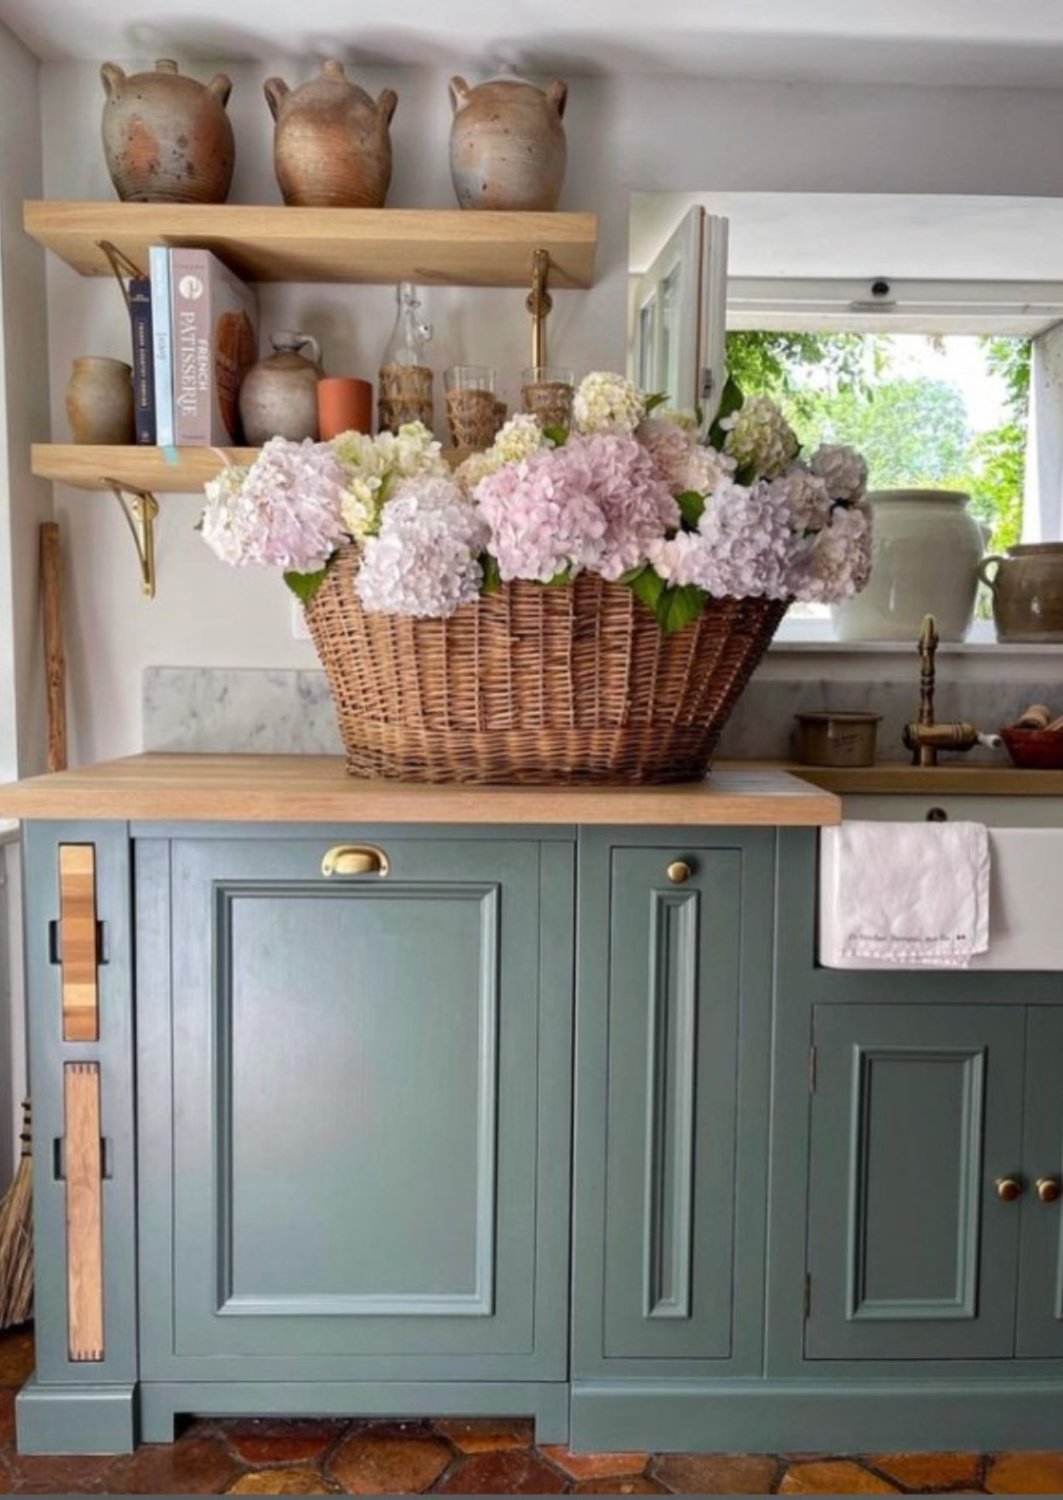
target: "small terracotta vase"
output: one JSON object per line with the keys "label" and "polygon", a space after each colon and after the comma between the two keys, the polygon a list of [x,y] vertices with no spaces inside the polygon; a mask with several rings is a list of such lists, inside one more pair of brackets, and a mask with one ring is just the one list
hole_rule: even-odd
{"label": "small terracotta vase", "polygon": [[132,444],[135,440],[135,425],[132,369],[130,365],[116,359],[99,356],[82,356],[73,360],[73,370],[66,389],[66,408],[75,444]]}
{"label": "small terracotta vase", "polygon": [[[270,337],[273,354],[251,366],[241,383],[238,401],[244,440],[248,445],[261,446],[274,435],[295,441],[318,438],[318,416],[317,387],[322,375],[320,346],[312,336],[294,331],[278,331]],[[308,350],[309,358],[298,351]]]}
{"label": "small terracotta vase", "polygon": [[352,431],[370,435],[372,431],[372,384],[362,378],[332,377],[319,380],[317,386],[318,418],[320,440],[327,441],[345,432]]}
{"label": "small terracotta vase", "polygon": [[104,62],[100,72],[107,96],[101,123],[105,156],[115,190],[122,201],[151,202],[220,203],[226,200],[232,180],[235,157],[234,134],[225,107],[231,91],[231,80],[221,73],[205,85],[179,74],[175,61],[159,60],[154,71],[128,76],[116,63]]}
{"label": "small terracotta vase", "polygon": [[346,78],[342,62],[330,59],[323,62],[320,76],[291,91],[282,78],[268,78],[263,89],[276,125],[274,139],[274,168],[286,206],[379,208],[384,205],[391,178],[392,162],[389,127],[398,99],[392,89],[383,90],[376,101]]}
{"label": "small terracotta vase", "polygon": [[454,76],[449,85],[454,116],[450,136],[450,165],[456,197],[462,209],[551,211],[557,208],[565,176],[567,149],[562,121],[567,95],[567,84],[556,79],[544,90],[517,78],[499,78],[471,88],[462,77]]}

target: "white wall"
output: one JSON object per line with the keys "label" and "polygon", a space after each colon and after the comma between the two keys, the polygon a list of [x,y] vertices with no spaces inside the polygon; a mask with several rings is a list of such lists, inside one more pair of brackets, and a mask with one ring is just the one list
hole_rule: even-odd
{"label": "white wall", "polygon": [[0,424],[0,781],[44,767],[43,679],[37,601],[37,524],[51,515],[51,487],[31,478],[29,439],[47,423],[47,353],[43,255],[21,232],[22,200],[40,194],[42,173],[38,63],[7,29],[0,25],[0,349],[0,410],[4,414]]}
{"label": "white wall", "polygon": [[[627,293],[627,193],[636,188],[1063,195],[1063,92],[789,86],[643,77],[569,79],[569,170],[562,208],[595,210],[601,223],[597,279],[591,292],[558,294],[549,329],[551,355],[578,369],[624,366]],[[213,559],[193,531],[199,497],[164,497],[159,534],[159,598],[144,604],[125,525],[111,497],[58,490],[56,504],[72,548],[69,609],[74,756],[83,761],[138,750],[140,674],[144,665],[292,666],[313,664],[312,647],[291,637],[286,590],[274,575],[235,574]],[[454,207],[446,158],[450,115],[446,73],[423,70],[352,71],[369,92],[395,86],[393,206]],[[394,314],[390,288],[262,287],[262,328],[303,327],[321,338],[328,372],[373,375]],[[45,192],[55,198],[110,198],[112,193],[97,135],[103,93],[95,66],[56,63],[42,68]],[[497,365],[511,399],[530,346],[522,292],[433,289],[426,299],[438,333],[431,352],[437,372],[458,357]],[[50,258],[48,266],[52,432],[66,439],[63,390],[73,357],[82,353],[125,354],[128,338],[118,290],[105,282],[85,282]],[[271,167],[271,121],[261,90],[262,79],[278,72],[293,86],[313,71],[305,62],[278,60],[273,65],[229,67],[238,160],[232,202],[280,202]],[[198,63],[188,70],[205,80],[214,69]]]}

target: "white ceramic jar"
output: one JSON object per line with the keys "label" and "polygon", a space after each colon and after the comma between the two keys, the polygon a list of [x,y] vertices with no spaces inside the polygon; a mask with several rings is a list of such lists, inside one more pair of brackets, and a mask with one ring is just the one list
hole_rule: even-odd
{"label": "white ceramic jar", "polygon": [[867,497],[873,516],[872,568],[869,583],[862,593],[831,608],[835,636],[841,641],[916,641],[926,614],[933,614],[941,641],[962,642],[972,624],[978,580],[977,569],[984,553],[983,529],[966,510],[968,496],[960,491],[901,489],[870,492]]}

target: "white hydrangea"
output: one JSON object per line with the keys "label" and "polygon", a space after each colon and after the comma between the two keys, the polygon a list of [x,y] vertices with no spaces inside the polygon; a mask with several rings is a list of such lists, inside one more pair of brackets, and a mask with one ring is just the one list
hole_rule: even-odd
{"label": "white hydrangea", "polygon": [[605,432],[627,434],[633,434],[645,415],[645,398],[635,385],[619,374],[598,371],[587,374],[577,388],[573,402],[573,419],[576,430],[582,434]]}
{"label": "white hydrangea", "polygon": [[471,495],[480,481],[508,464],[518,464],[532,453],[552,446],[533,415],[520,413],[510,418],[499,431],[491,447],[483,451],[470,454],[457,469],[454,478],[464,491]]}
{"label": "white hydrangea", "polygon": [[695,444],[689,453],[687,469],[682,489],[708,495],[733,478],[736,465],[733,457],[708,445]]}
{"label": "white hydrangea", "polygon": [[387,431],[374,436],[348,431],[332,440],[331,448],[351,475],[342,511],[345,526],[353,537],[360,539],[373,535],[378,530],[383,509],[399,480],[421,476],[448,477],[450,472],[440,444],[424,424],[417,422],[402,425],[397,434]]}
{"label": "white hydrangea", "polygon": [[367,539],[354,587],[365,611],[428,618],[444,618],[453,614],[459,606],[477,599],[482,585],[482,570],[478,559],[487,542],[487,529],[476,509],[452,480],[431,476],[400,481],[382,512],[378,534]]}
{"label": "white hydrangea", "polygon": [[726,433],[725,451],[735,459],[739,470],[750,469],[757,478],[768,479],[782,475],[791,466],[799,450],[798,439],[774,402],[765,395],[748,396],[739,410],[720,422]]}
{"label": "white hydrangea", "polygon": [[793,596],[805,602],[837,602],[853,596],[866,586],[871,570],[872,521],[870,508],[862,503],[850,507],[839,505],[834,507],[829,524],[818,533],[807,548],[795,572]]}
{"label": "white hydrangea", "polygon": [[866,490],[868,471],[865,459],[853,448],[842,445],[821,445],[812,456],[809,465],[811,472],[823,480],[832,501],[855,502],[861,500]]}
{"label": "white hydrangea", "polygon": [[799,533],[818,531],[829,522],[831,510],[831,496],[824,480],[800,465],[768,483],[772,500],[785,510],[792,529]]}
{"label": "white hydrangea", "polygon": [[250,471],[249,466],[227,465],[204,484],[206,503],[199,525],[202,538],[219,559],[231,566],[242,566],[245,560],[246,541],[240,504],[242,487]]}
{"label": "white hydrangea", "polygon": [[696,532],[681,532],[670,540],[654,542],[648,555],[659,575],[673,586],[696,585],[716,597],[760,597],[784,599],[790,596],[790,563],[793,535],[785,510],[773,501],[766,483],[749,488],[724,481],[710,497]]}

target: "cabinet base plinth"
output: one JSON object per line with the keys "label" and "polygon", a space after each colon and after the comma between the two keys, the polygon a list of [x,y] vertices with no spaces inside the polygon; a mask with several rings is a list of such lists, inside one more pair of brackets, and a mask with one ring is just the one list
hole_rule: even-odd
{"label": "cabinet base plinth", "polygon": [[995,1383],[935,1379],[918,1382],[741,1381],[587,1382],[572,1385],[570,1448],[578,1452],[634,1450],[759,1453],[827,1451],[834,1453],[1032,1450],[1058,1447],[1063,1383],[1005,1380]]}
{"label": "cabinet base plinth", "polygon": [[131,1453],[136,1445],[136,1387],[132,1385],[42,1385],[32,1376],[16,1397],[16,1420],[17,1448],[20,1453],[42,1455]]}
{"label": "cabinet base plinth", "polygon": [[344,1416],[349,1417],[530,1417],[535,1420],[538,1443],[564,1444],[569,1432],[569,1386],[565,1383],[478,1382],[456,1383],[426,1382],[151,1382],[139,1386],[141,1439],[148,1442],[172,1442],[177,1415],[248,1417]]}

